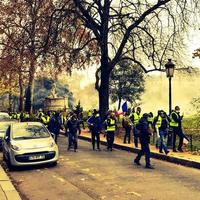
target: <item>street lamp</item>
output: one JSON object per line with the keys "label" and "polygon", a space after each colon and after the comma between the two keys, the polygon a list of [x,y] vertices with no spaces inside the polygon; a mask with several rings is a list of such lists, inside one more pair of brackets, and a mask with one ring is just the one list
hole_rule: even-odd
{"label": "street lamp", "polygon": [[167,78],[169,78],[169,115],[171,112],[172,108],[172,104],[171,89],[172,91],[171,86],[171,78],[173,77],[174,73],[175,65],[170,58],[169,60],[168,58],[168,62],[165,64],[166,74]]}

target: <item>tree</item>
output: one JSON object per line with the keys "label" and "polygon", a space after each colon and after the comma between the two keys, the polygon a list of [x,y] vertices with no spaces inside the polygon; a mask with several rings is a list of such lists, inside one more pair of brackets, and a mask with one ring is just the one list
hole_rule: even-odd
{"label": "tree", "polygon": [[110,95],[112,102],[120,101],[119,102],[118,106],[118,110],[120,109],[121,105],[121,101],[124,100],[129,102],[132,103],[140,99],[140,95],[144,92],[144,74],[142,70],[139,66],[133,66],[130,62],[123,60],[118,65],[111,73],[110,80]]}
{"label": "tree", "polygon": [[[22,57],[21,64],[26,64],[28,75],[28,82],[27,87],[25,107],[26,111],[31,112],[32,108],[34,85],[33,85],[36,73],[41,65],[50,66],[52,65],[52,60],[56,60],[57,55],[53,54],[58,46],[56,39],[58,34],[62,35],[60,31],[62,28],[62,23],[64,23],[60,21],[60,16],[64,17],[62,13],[58,13],[56,6],[60,6],[59,1],[49,0],[20,0],[16,1],[8,0],[10,1],[1,2],[0,6],[1,8],[1,25],[0,29],[1,31],[1,38],[3,38],[3,45],[10,49],[17,49],[15,55]],[[51,55],[45,60],[44,64],[44,58],[46,54]],[[68,13],[63,14],[68,16]],[[20,49],[17,47],[23,47],[17,52]],[[66,45],[65,50],[68,49]],[[8,30],[7,32],[3,30]],[[67,4],[67,1],[64,2]],[[66,23],[64,19],[65,25]]]}
{"label": "tree", "polygon": [[122,59],[129,59],[141,67],[146,73],[157,70],[162,71],[167,58],[172,56],[176,59],[179,55],[183,39],[183,30],[186,30],[186,26],[191,22],[191,15],[190,10],[197,6],[198,1],[182,0],[159,0],[155,1],[139,0],[134,1],[126,0],[112,1],[114,0],[106,0],[102,1],[98,0],[94,1],[80,0],[73,0],[74,4],[74,12],[76,12],[76,16],[80,21],[80,27],[86,27],[89,31],[91,35],[85,42],[85,44],[78,46],[78,42],[75,51],[77,56],[79,52],[83,52],[88,45],[96,43],[97,55],[100,65],[96,72],[96,82],[95,86],[99,94],[99,104],[100,114],[104,116],[109,107],[109,80],[111,72]]}

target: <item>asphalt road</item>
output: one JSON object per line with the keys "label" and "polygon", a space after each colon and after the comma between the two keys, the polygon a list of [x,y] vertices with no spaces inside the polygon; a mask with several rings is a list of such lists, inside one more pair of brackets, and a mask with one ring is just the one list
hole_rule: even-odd
{"label": "asphalt road", "polygon": [[60,158],[57,167],[45,166],[17,169],[18,171],[8,172],[21,195],[23,200],[88,200],[92,199],[113,200],[200,200],[200,170],[185,167],[165,162],[152,159],[152,163],[155,167],[155,170],[145,169],[144,166],[144,158],[141,162],[143,166],[137,166],[132,163],[133,159],[136,155],[125,151],[115,150],[112,152],[107,152],[105,146],[101,146],[102,151],[91,151],[91,143],[79,140],[79,147],[78,152],[67,151],[66,139],[63,135],[58,142],[60,150]]}

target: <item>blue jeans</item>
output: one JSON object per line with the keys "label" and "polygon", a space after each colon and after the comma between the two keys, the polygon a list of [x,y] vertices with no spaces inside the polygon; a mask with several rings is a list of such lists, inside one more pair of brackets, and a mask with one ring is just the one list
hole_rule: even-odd
{"label": "blue jeans", "polygon": [[160,146],[159,147],[160,151],[164,150],[166,153],[168,151],[166,143],[167,135],[167,130],[159,130],[160,140]]}
{"label": "blue jeans", "polygon": [[69,150],[72,145],[74,146],[74,149],[77,149],[77,141],[78,139],[77,132],[69,132],[68,135],[68,148]]}

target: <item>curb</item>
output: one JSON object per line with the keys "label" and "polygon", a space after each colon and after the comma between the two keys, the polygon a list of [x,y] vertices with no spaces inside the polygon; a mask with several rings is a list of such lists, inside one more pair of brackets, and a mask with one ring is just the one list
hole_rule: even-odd
{"label": "curb", "polygon": [[[172,156],[163,155],[153,152],[151,152],[151,157],[157,159],[180,165],[194,168],[199,169],[200,169],[200,162],[192,161],[184,159],[172,157]],[[131,152],[136,153],[137,153],[141,150],[133,147],[129,147],[114,143],[113,146],[114,148]],[[91,142],[91,138],[83,136],[80,135],[79,138],[80,139]],[[100,141],[101,144],[106,145],[107,143],[108,142],[102,141]]]}
{"label": "curb", "polygon": [[10,179],[6,173],[1,165],[0,166],[0,199],[5,200],[3,199],[8,200],[21,200],[21,196],[20,198],[19,194],[12,183]]}

